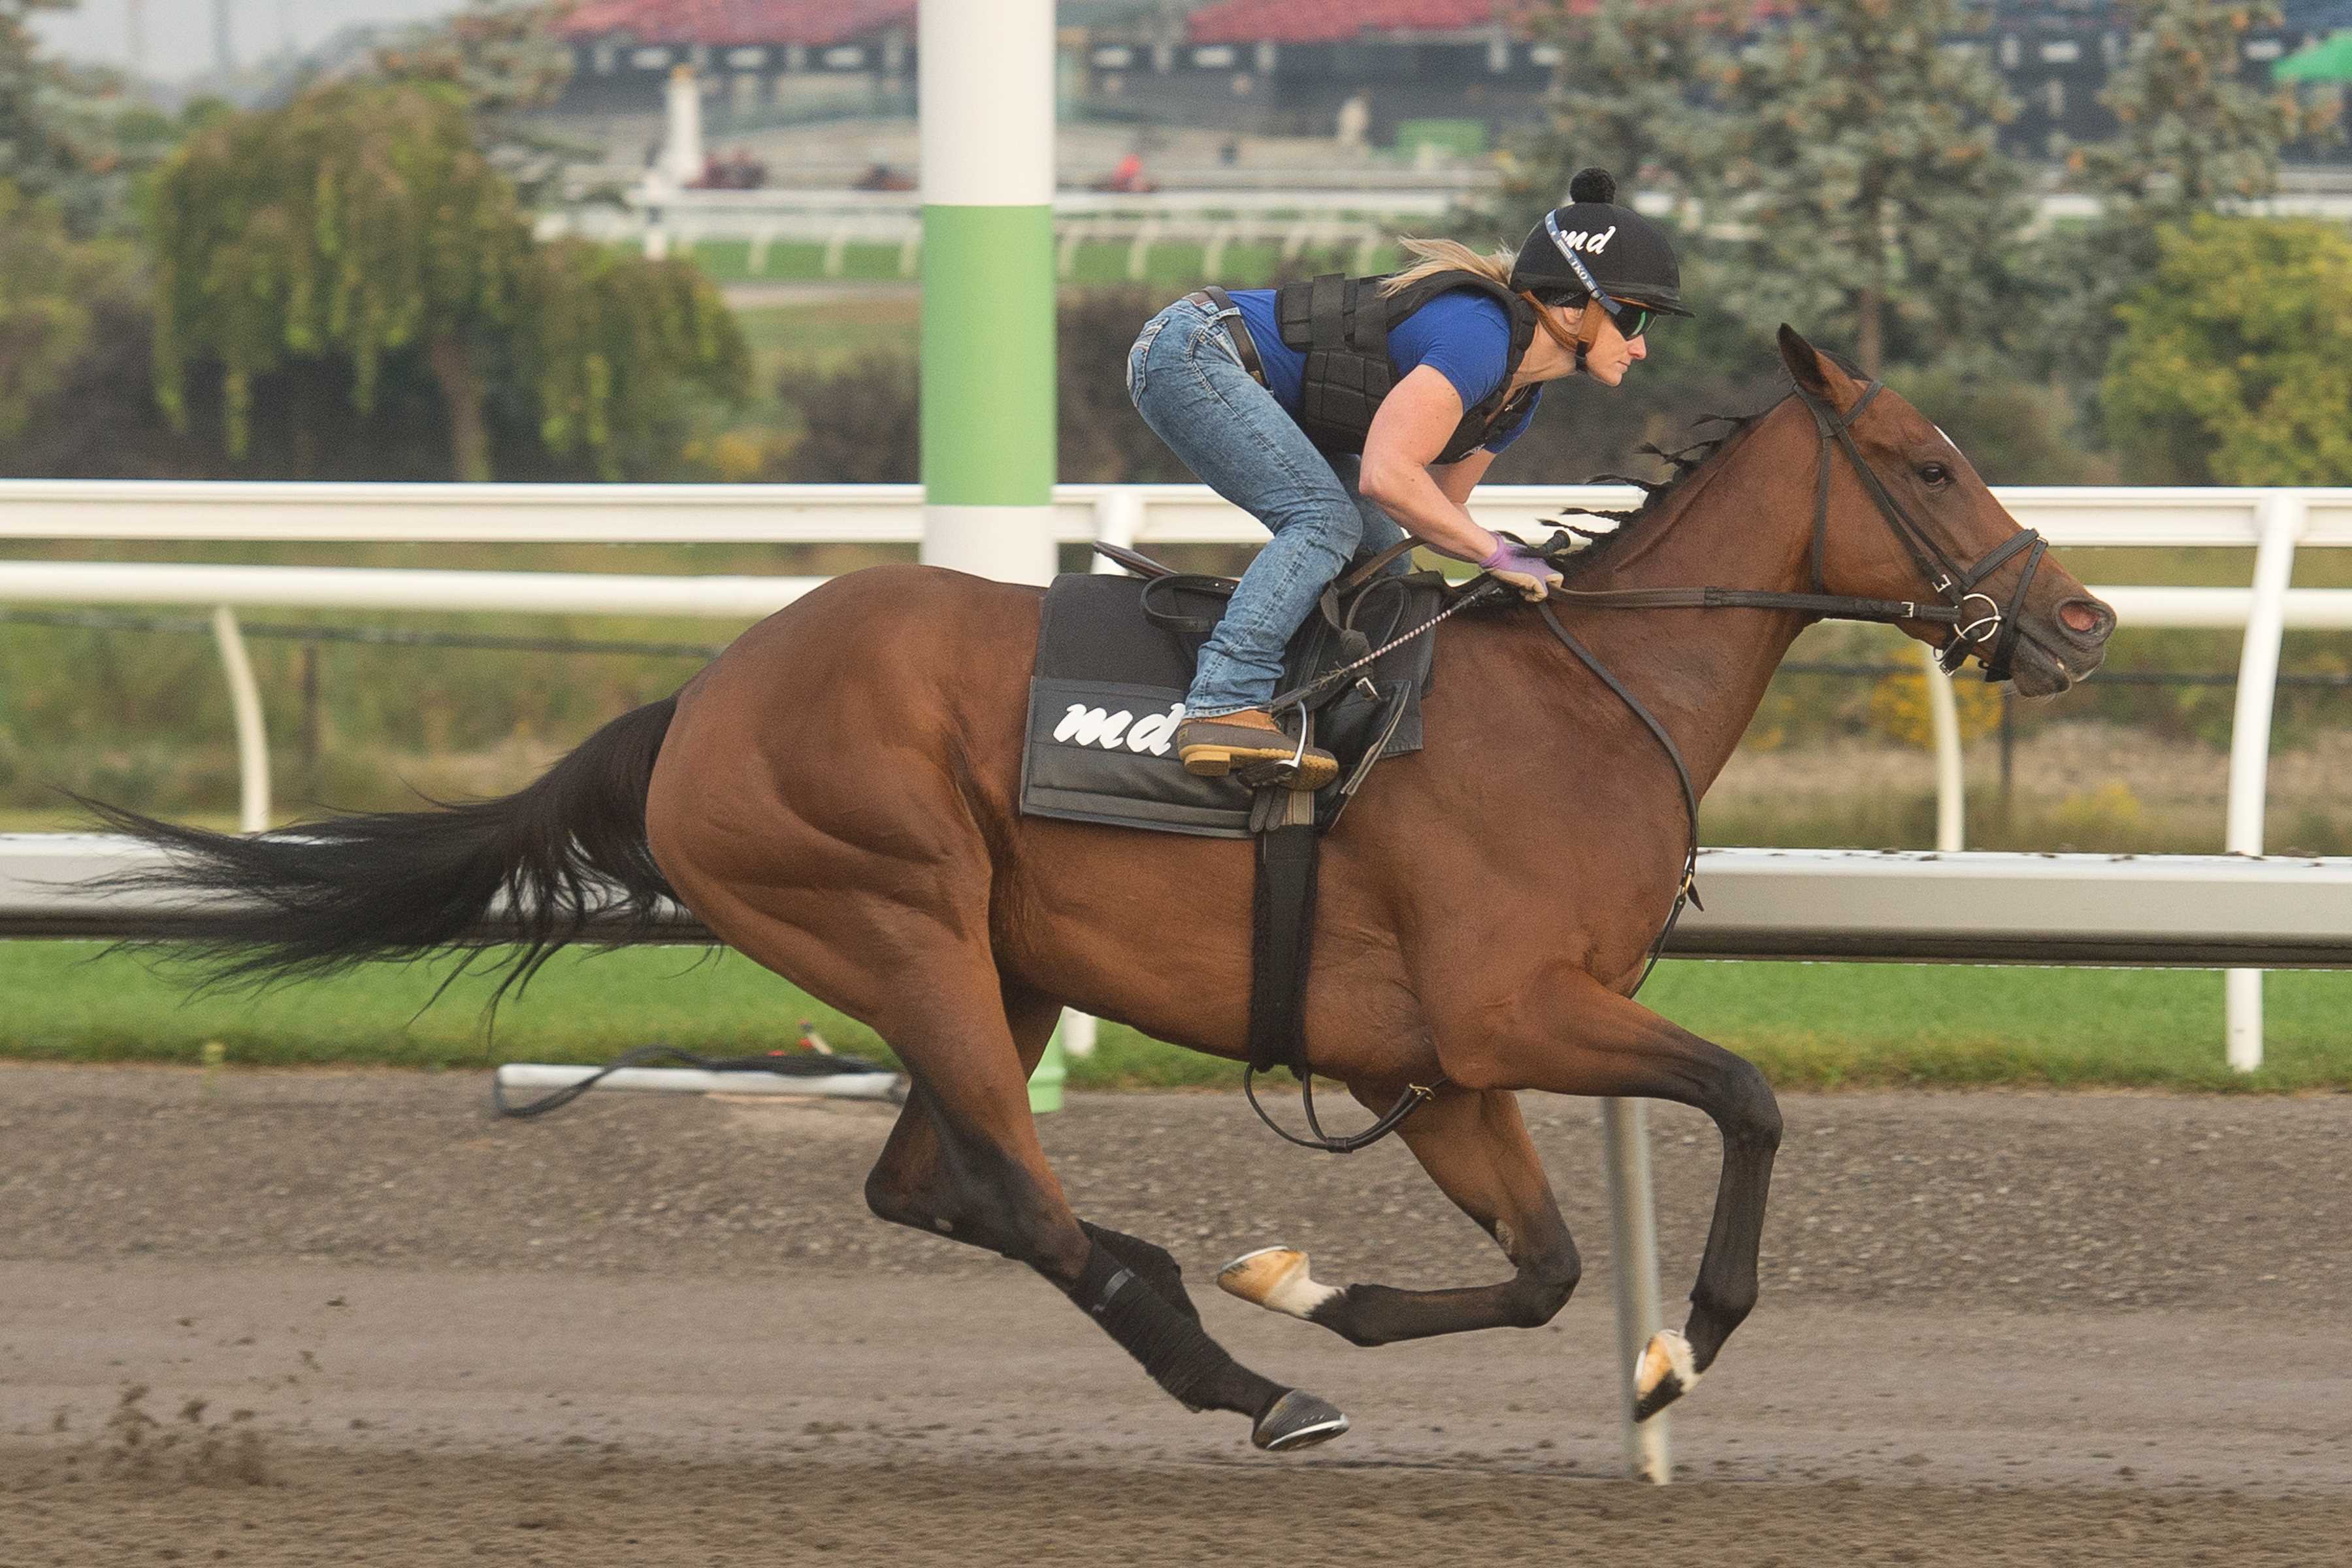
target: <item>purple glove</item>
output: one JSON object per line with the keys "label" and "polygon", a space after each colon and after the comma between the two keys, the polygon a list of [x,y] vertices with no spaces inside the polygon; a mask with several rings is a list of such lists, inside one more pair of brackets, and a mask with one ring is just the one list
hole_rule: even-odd
{"label": "purple glove", "polygon": [[1498,534],[1496,550],[1478,563],[1482,570],[1516,590],[1530,602],[1543,600],[1550,588],[1563,584],[1563,574],[1537,550]]}

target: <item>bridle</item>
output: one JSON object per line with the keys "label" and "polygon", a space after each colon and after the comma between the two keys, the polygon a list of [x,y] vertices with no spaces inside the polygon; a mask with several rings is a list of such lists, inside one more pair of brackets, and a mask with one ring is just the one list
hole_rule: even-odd
{"label": "bridle", "polygon": [[[1873,469],[1853,441],[1852,427],[1884,386],[1874,380],[1843,415],[1801,385],[1794,389],[1821,434],[1810,562],[1811,593],[1790,593],[1712,587],[1618,590],[1553,590],[1564,603],[1589,608],[1752,608],[1796,610],[1817,617],[1886,623],[1924,622],[1949,628],[1938,649],[1938,667],[1951,675],[1972,655],[1981,658],[1989,683],[2009,679],[2027,595],[2049,546],[2035,530],[2021,529],[1968,568],[1956,565]],[[1831,479],[1837,451],[1842,451],[1881,516],[1943,604],[1874,599],[1827,593],[1824,574]],[[2005,605],[1982,590],[1981,584],[2020,552],[2026,554],[2022,572]]]}
{"label": "bridle", "polygon": [[[1814,418],[1822,436],[1810,573],[1814,594],[1827,597],[1823,577],[1832,447],[1841,448],[1883,518],[1953,614],[1931,613],[1904,617],[1949,624],[1953,629],[1939,648],[1938,665],[1947,675],[1954,674],[1972,653],[1981,658],[1988,683],[2009,679],[2027,595],[2049,546],[2037,531],[2022,528],[1966,569],[1955,564],[1880,479],[1860,453],[1850,429],[1884,386],[1874,380],[1843,417],[1803,386],[1794,389]],[[2022,551],[2026,555],[2022,571],[2006,606],[1979,589],[1993,573]],[[1832,618],[1864,618],[1836,611],[1824,611]]]}

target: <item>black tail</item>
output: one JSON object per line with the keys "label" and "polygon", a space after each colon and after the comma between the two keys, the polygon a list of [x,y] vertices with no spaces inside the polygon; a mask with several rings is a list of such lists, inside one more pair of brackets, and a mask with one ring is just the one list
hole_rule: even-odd
{"label": "black tail", "polygon": [[556,950],[594,925],[626,936],[650,931],[671,893],[648,848],[644,812],[653,767],[676,709],[674,697],[614,719],[524,790],[502,798],[416,812],[347,815],[248,837],[174,826],[97,802],[84,802],[110,826],[168,851],[169,865],[113,879],[124,889],[217,893],[234,900],[175,931],[213,982],[257,984],[336,973],[370,960],[409,960],[452,949],[478,953],[492,940],[515,944],[496,964],[504,973],[498,994],[526,982]]}

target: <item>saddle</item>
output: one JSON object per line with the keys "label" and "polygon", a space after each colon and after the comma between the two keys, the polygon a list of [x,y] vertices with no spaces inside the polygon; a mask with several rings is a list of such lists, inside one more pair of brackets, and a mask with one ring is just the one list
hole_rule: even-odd
{"label": "saddle", "polygon": [[[1201,647],[1215,626],[1235,584],[1232,579],[1181,574],[1136,552],[1097,545],[1135,575],[1063,574],[1047,590],[1032,684],[1021,793],[1023,814],[1208,837],[1251,837],[1280,801],[1268,800],[1256,769],[1221,778],[1195,777],[1176,758],[1171,741]],[[1332,675],[1433,618],[1449,591],[1439,574],[1372,578],[1346,596],[1330,594],[1288,647],[1282,689],[1304,699],[1279,717],[1339,758],[1340,773],[1315,796],[1313,818],[1328,832],[1377,762],[1421,748],[1421,700],[1430,683],[1433,638],[1412,637],[1360,670]]]}
{"label": "saddle", "polygon": [[1255,838],[1257,848],[1253,927],[1248,1075],[1286,1067],[1301,1081],[1312,1138],[1297,1138],[1258,1111],[1288,1142],[1338,1153],[1382,1137],[1427,1096],[1418,1089],[1365,1133],[1332,1139],[1316,1122],[1300,1027],[1311,947],[1319,846],[1380,760],[1421,748],[1421,702],[1431,683],[1435,637],[1425,634],[1454,593],[1438,573],[1382,577],[1371,568],[1326,595],[1287,651],[1276,716],[1339,759],[1339,776],[1318,792],[1288,788],[1277,763],[1212,779],[1186,773],[1171,744],[1198,654],[1236,584],[1230,579],[1181,574],[1129,550],[1096,544],[1133,575],[1061,574],[1047,590],[1031,689],[1020,798],[1024,815],[1211,837]]}

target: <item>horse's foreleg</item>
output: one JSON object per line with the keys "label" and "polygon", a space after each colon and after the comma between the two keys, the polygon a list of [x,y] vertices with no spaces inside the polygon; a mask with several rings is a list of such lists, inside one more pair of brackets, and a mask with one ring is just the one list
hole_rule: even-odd
{"label": "horse's foreleg", "polygon": [[[1449,1086],[1402,1124],[1399,1133],[1439,1187],[1496,1240],[1517,1269],[1512,1279],[1483,1287],[1412,1291],[1377,1284],[1322,1285],[1311,1279],[1305,1254],[1285,1247],[1265,1248],[1236,1260],[1219,1274],[1219,1285],[1247,1300],[1323,1326],[1362,1346],[1489,1328],[1541,1326],[1563,1307],[1580,1279],[1580,1262],[1511,1094],[1499,1091],[1470,1091]],[[1359,1092],[1366,1105],[1383,1110],[1395,1097],[1382,1092]]]}
{"label": "horse's foreleg", "polygon": [[1637,1415],[1645,1418],[1690,1390],[1755,1304],[1758,1294],[1758,1258],[1771,1170],[1781,1134],[1781,1116],[1769,1086],[1753,1065],[1580,974],[1542,1004],[1500,1020],[1488,1014],[1484,1032],[1438,1031],[1442,1060],[1454,1082],[1492,1088],[1535,1089],[1578,1096],[1660,1099],[1704,1110],[1718,1127],[1724,1152],[1717,1200],[1685,1330],[1661,1331],[1646,1348],[1637,1375]]}

